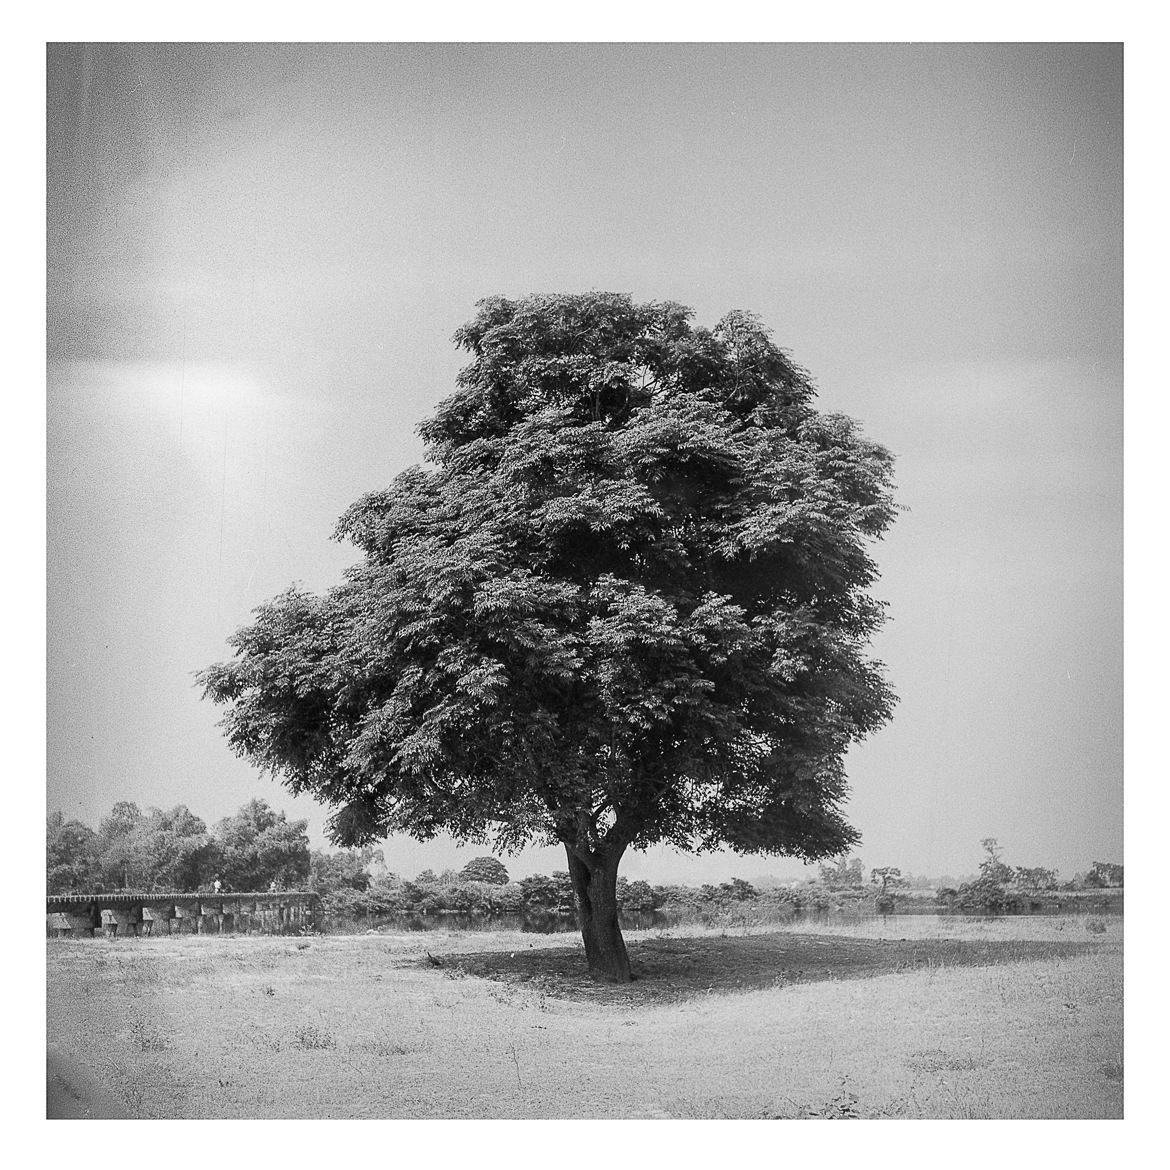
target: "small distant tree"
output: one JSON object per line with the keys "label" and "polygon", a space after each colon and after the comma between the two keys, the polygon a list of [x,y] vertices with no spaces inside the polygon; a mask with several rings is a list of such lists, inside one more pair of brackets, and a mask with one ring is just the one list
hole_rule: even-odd
{"label": "small distant tree", "polygon": [[878,887],[877,894],[879,899],[906,887],[908,884],[899,867],[878,867],[870,871],[870,883]]}
{"label": "small distant tree", "polygon": [[752,884],[743,879],[735,878],[729,882],[722,885],[721,889],[725,891],[729,900],[742,902],[754,899],[758,896],[758,892]]}
{"label": "small distant tree", "polygon": [[864,884],[864,868],[861,858],[855,856],[849,857],[843,855],[831,862],[819,865],[819,880],[826,886],[832,889],[841,889],[859,887]]}
{"label": "small distant tree", "polygon": [[975,880],[961,883],[956,894],[954,904],[963,909],[999,913],[1012,908],[1018,901],[1018,896],[1008,891],[1016,872],[1002,860],[1002,852],[995,837],[981,840],[984,857],[979,866],[979,875]]}
{"label": "small distant tree", "polygon": [[718,905],[726,905],[733,902],[740,902],[752,900],[758,896],[758,892],[752,884],[742,879],[736,878],[728,882],[722,883],[717,886],[712,884],[704,884],[699,891],[700,900]]}
{"label": "small distant tree", "polygon": [[1002,861],[1002,851],[999,846],[997,838],[983,838],[980,843],[985,855],[979,866],[980,876],[988,881],[1001,885],[1006,885],[1012,882],[1014,875],[1013,868]]}
{"label": "small distant tree", "polygon": [[508,871],[504,864],[495,857],[484,856],[471,859],[461,870],[462,880],[482,882],[493,885],[506,885],[510,880]]}
{"label": "small distant tree", "polygon": [[1124,886],[1124,865],[1095,861],[1085,877],[1085,885],[1092,888],[1118,888]]}
{"label": "small distant tree", "polygon": [[1048,891],[1056,888],[1058,881],[1058,872],[1053,869],[1041,867],[1027,867],[1017,866],[1015,869],[1014,884],[1022,890],[1039,891]]}

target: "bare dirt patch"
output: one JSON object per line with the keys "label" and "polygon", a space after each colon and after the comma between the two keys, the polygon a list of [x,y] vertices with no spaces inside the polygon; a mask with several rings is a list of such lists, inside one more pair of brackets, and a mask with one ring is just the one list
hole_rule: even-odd
{"label": "bare dirt patch", "polygon": [[853,980],[926,969],[977,967],[1075,956],[1091,949],[1086,943],[1071,942],[941,938],[869,939],[838,935],[774,932],[735,936],[661,938],[636,941],[628,946],[635,977],[631,984],[615,985],[594,982],[588,975],[581,948],[564,946],[424,956],[422,964],[441,967],[454,977],[468,976],[513,984],[526,984],[542,994],[560,999],[628,1006],[641,1004],[680,1002],[704,996],[834,980]]}

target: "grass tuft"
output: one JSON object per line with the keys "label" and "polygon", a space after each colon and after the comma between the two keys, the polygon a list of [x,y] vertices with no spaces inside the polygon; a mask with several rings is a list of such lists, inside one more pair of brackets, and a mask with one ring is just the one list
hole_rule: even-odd
{"label": "grass tuft", "polygon": [[298,1029],[293,1040],[293,1046],[303,1050],[321,1050],[332,1049],[336,1047],[336,1040],[331,1034],[313,1025],[305,1025]]}
{"label": "grass tuft", "polygon": [[131,1040],[135,1048],[141,1052],[162,1052],[171,1047],[170,1040],[152,1024],[141,1019],[136,1019],[131,1022],[130,1029]]}

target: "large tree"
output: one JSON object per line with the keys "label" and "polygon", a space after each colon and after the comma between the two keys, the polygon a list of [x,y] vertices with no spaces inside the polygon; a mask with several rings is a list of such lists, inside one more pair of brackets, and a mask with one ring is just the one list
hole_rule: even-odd
{"label": "large tree", "polygon": [[361,843],[403,830],[423,840],[440,832],[509,850],[529,841],[564,844],[590,970],[599,978],[624,982],[631,973],[617,918],[616,878],[623,852],[665,842],[689,851],[721,847],[815,858],[838,856],[858,839],[842,815],[845,749],[887,720],[894,698],[866,648],[884,609],[866,594],[877,573],[868,546],[892,521],[891,456],[843,416],[815,411],[813,385],[752,315],[733,311],[711,330],[693,326],[691,311],[672,303],[637,304],[625,295],[592,293],[485,300],[454,340],[472,356],[454,392],[420,428],[430,460],[356,502],[340,519],[336,536],[354,543],[365,557],[322,597],[294,588],[265,605],[231,639],[236,658],[200,673],[206,696],[228,707],[223,725],[234,751],[335,807],[329,830],[339,844]]}
{"label": "large tree", "polygon": [[101,879],[104,890],[124,890],[142,887],[141,869],[143,857],[138,847],[138,836],[144,817],[138,805],[131,801],[120,801],[115,803],[109,815],[100,821],[97,834]]}
{"label": "large tree", "polygon": [[193,891],[208,880],[218,864],[217,849],[205,823],[184,805],[179,805],[168,811],[151,808],[135,831],[134,842],[140,862],[139,872],[142,876],[140,888],[149,890],[172,891]]}

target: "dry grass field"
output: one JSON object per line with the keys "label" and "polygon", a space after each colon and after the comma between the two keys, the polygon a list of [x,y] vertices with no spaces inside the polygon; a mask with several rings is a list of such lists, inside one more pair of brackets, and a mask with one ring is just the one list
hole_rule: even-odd
{"label": "dry grass field", "polygon": [[1122,1114],[1122,919],[1038,918],[977,921],[905,918],[856,926],[791,928],[783,931],[678,929],[628,935],[638,980],[624,987],[595,986],[585,978],[579,940],[572,936],[460,933],[289,938],[200,936],[47,942],[50,1115],[182,1118],[1117,1118]]}

